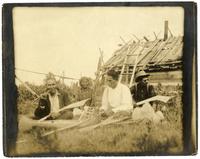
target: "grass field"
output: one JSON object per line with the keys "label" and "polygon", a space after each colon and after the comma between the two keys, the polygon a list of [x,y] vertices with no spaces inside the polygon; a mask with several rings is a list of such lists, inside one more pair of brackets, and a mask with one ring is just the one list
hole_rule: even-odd
{"label": "grass field", "polygon": [[[79,132],[78,129],[67,130],[56,134],[50,135],[46,137],[39,137],[37,133],[42,133],[49,130],[36,128],[32,128],[31,130],[24,132],[19,131],[18,135],[19,139],[25,139],[29,142],[18,143],[16,146],[16,155],[30,155],[55,153],[61,155],[74,155],[83,154],[98,155],[114,153],[117,154],[122,153],[126,153],[130,155],[133,155],[137,153],[148,154],[174,154],[181,153],[183,147],[182,138],[182,111],[181,92],[174,92],[175,97],[171,102],[166,105],[166,111],[164,112],[165,120],[158,124],[155,124],[149,121],[145,120],[144,121],[130,124],[114,124],[95,129],[91,131],[87,132]],[[25,105],[31,103],[27,101],[19,106],[20,111],[28,115],[32,111],[33,111],[36,105],[33,104],[32,108],[26,108]],[[166,91],[162,94],[168,95]]]}

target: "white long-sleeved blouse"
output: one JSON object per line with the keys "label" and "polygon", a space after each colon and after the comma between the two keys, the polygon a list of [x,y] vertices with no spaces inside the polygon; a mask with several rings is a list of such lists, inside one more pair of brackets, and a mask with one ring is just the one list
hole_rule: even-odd
{"label": "white long-sleeved blouse", "polygon": [[133,106],[132,102],[132,98],[131,93],[129,89],[126,85],[119,83],[118,83],[116,87],[117,88],[106,87],[103,94],[102,99],[102,105],[100,109],[106,110],[110,108],[115,112],[124,110],[127,111],[132,110]]}

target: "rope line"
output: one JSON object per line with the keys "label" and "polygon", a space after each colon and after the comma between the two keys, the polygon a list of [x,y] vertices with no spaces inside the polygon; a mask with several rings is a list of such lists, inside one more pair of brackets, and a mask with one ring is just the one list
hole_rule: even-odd
{"label": "rope line", "polygon": [[[46,73],[38,72],[24,69],[19,68],[15,68],[16,70],[26,72],[38,74],[43,75],[49,75]],[[54,76],[66,79],[75,80],[79,80],[79,79],[68,77],[59,75],[53,74]]]}

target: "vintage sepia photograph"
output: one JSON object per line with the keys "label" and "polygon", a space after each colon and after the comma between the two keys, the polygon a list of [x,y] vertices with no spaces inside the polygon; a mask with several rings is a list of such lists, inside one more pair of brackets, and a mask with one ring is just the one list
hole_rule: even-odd
{"label": "vintage sepia photograph", "polygon": [[[90,156],[119,155],[179,155],[196,153],[196,105],[191,102],[193,97],[189,87],[186,89],[187,83],[191,86],[193,82],[195,93],[195,75],[190,79],[185,70],[194,69],[190,71],[195,73],[195,52],[187,48],[195,48],[195,37],[187,43],[186,33],[188,29],[186,24],[188,17],[187,12],[192,10],[195,16],[195,8],[193,3],[188,3],[189,9],[183,5],[150,4],[144,3],[140,5],[129,4],[129,6],[119,3],[102,3],[87,5],[88,4],[45,4],[38,4],[4,5],[3,24],[11,28],[12,40],[10,47],[8,42],[5,47],[3,57],[7,57],[9,50],[13,56],[11,62],[14,66],[4,67],[7,76],[4,89],[7,94],[14,93],[12,104],[4,102],[4,153],[8,156],[73,156],[86,155]],[[10,81],[14,86],[12,92],[6,92],[9,73],[13,77]],[[188,99],[186,104],[184,100],[186,91]],[[184,64],[187,58],[188,65]],[[6,95],[4,101],[8,101]],[[8,7],[10,12],[5,11]]]}

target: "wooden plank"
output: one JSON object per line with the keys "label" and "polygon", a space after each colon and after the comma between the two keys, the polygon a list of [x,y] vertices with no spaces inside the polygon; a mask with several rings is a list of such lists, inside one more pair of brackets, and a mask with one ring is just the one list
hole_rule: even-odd
{"label": "wooden plank", "polygon": [[43,137],[53,134],[64,131],[70,129],[74,128],[82,124],[87,122],[88,121],[90,120],[88,118],[87,120],[81,121],[80,121],[77,123],[75,123],[71,125],[69,125],[65,127],[59,128],[59,129],[47,132],[40,136]]}
{"label": "wooden plank", "polygon": [[[80,107],[84,106],[87,101],[91,99],[89,98],[75,103],[73,103],[67,106],[62,107],[64,108],[59,109],[58,113],[59,112],[61,112],[66,110]],[[50,114],[44,117],[37,121],[40,122],[46,120],[47,118],[51,116],[51,112]]]}
{"label": "wooden plank", "polygon": [[[113,65],[115,66],[120,65],[118,64],[123,65],[121,64],[120,64],[126,56],[129,55],[127,56],[131,56],[131,54],[132,54],[138,49],[140,42],[139,40],[137,43],[131,44],[128,46],[127,44],[126,48],[124,45],[125,49],[123,49],[121,53],[116,56],[115,55],[115,59],[114,56],[112,60],[109,60],[109,64],[110,63],[109,65],[114,64]],[[128,54],[124,54],[125,51],[127,53],[128,51]],[[130,46],[130,48],[128,47]],[[128,49],[129,48],[129,51]]]}
{"label": "wooden plank", "polygon": [[128,78],[129,66],[127,64],[126,69],[126,83],[128,83]]}
{"label": "wooden plank", "polygon": [[159,57],[160,56],[164,56],[162,55],[163,53],[163,48],[167,47],[169,44],[170,43],[174,43],[174,42],[176,39],[176,37],[171,37],[169,38],[165,41],[163,41],[164,46],[158,51],[159,50],[155,51],[158,52],[152,57],[150,61],[153,62],[153,59],[155,59]]}
{"label": "wooden plank", "polygon": [[140,51],[135,58],[134,62],[134,66],[131,77],[129,85],[129,89],[132,85],[133,81],[135,74],[135,72],[137,67],[139,55],[143,52],[144,48],[144,45],[141,51],[140,49]]}
{"label": "wooden plank", "polygon": [[161,101],[165,103],[167,103],[171,98],[172,100],[173,96],[164,96],[159,95],[152,97],[144,100],[136,103],[136,105],[144,105],[142,104],[148,103],[154,101]]}
{"label": "wooden plank", "polygon": [[98,124],[83,128],[79,129],[80,132],[86,131],[90,131],[94,129],[99,127],[104,126],[111,124],[117,123],[118,122],[123,121],[127,119],[130,119],[130,117],[124,117],[120,119],[113,119],[113,116],[110,117],[103,121],[99,123]]}
{"label": "wooden plank", "polygon": [[[128,55],[125,53],[129,52],[131,47],[135,46],[137,44],[130,44],[121,54],[117,56],[115,60],[113,60],[112,64],[115,66],[122,62],[123,60],[124,62],[124,58]],[[132,45],[133,45],[134,46],[132,46]]]}
{"label": "wooden plank", "polygon": [[177,51],[178,49],[176,48],[178,48],[182,45],[180,43],[182,39],[182,37],[178,37],[176,41],[171,45],[171,50],[167,53],[165,55],[164,54],[162,58],[158,60],[155,64],[157,64],[161,62],[161,60],[162,62],[164,58],[168,55],[172,54],[172,53]]}
{"label": "wooden plank", "polygon": [[119,78],[118,82],[120,83],[122,79],[123,74],[125,69],[125,65],[127,61],[128,56],[127,56],[129,52],[130,48],[130,47],[129,45],[127,52],[126,51],[126,56],[125,56],[123,64]]}
{"label": "wooden plank", "polygon": [[[56,129],[58,130],[53,130],[45,133],[40,136],[43,137],[53,134],[64,131],[65,130],[71,129],[76,127],[80,125],[85,122],[88,122],[86,120],[84,121],[76,121],[76,123],[72,123],[68,125],[62,126],[63,127]],[[33,141],[37,140],[37,138],[33,138],[30,140],[25,139],[19,140],[15,143],[18,144],[20,144],[30,142],[35,142]],[[34,124],[36,124],[36,126],[40,126],[38,124],[38,122]],[[39,123],[40,124],[45,123],[45,121],[41,123]]]}
{"label": "wooden plank", "polygon": [[145,69],[146,65],[153,59],[156,54],[160,53],[160,52],[162,49],[166,44],[169,40],[171,38],[169,38],[165,41],[160,43],[160,45],[155,52],[148,56],[150,56],[148,59],[148,61],[147,59],[143,65],[143,69]]}
{"label": "wooden plank", "polygon": [[141,63],[142,60],[146,58],[144,57],[146,57],[150,54],[147,54],[151,51],[152,51],[153,48],[158,44],[160,40],[158,39],[156,40],[155,40],[153,44],[145,51],[143,52],[141,56],[139,56],[138,63],[138,64]]}
{"label": "wooden plank", "polygon": [[181,40],[183,38],[178,37],[178,38],[174,40],[172,44],[171,43],[170,48],[171,50],[163,55],[162,54],[162,58],[161,56],[158,60],[157,59],[155,65],[161,62],[166,56],[170,54],[176,49],[177,45]]}
{"label": "wooden plank", "polygon": [[30,130],[31,128],[35,126],[39,127],[50,128],[59,128],[73,124],[77,123],[79,121],[75,120],[47,120],[40,122],[37,121],[39,120],[34,120],[30,118],[23,115],[19,117],[19,130],[22,131]]}
{"label": "wooden plank", "polygon": [[[139,40],[134,46],[132,50],[131,51],[130,45],[127,52],[124,58],[123,66],[122,67],[120,76],[118,82],[120,83],[122,81],[122,77],[125,69],[125,65],[127,65],[127,61],[129,56],[133,56],[133,53],[139,48],[140,42]],[[142,49],[143,51],[144,46]]]}
{"label": "wooden plank", "polygon": [[125,51],[128,49],[129,45],[129,43],[126,44],[121,48],[119,50],[115,51],[114,55],[105,63],[105,67],[106,65],[107,67],[111,65],[112,63],[113,65],[113,62],[117,60],[120,56],[123,56]]}

